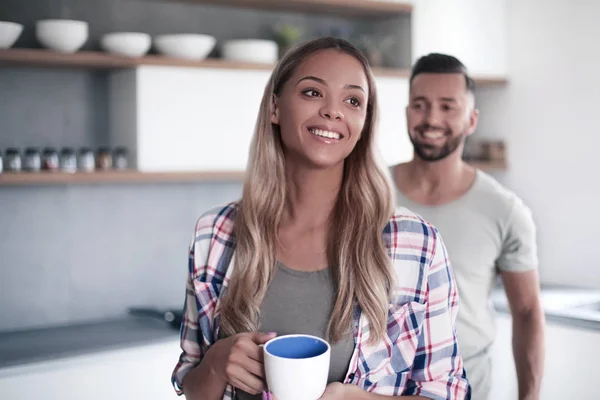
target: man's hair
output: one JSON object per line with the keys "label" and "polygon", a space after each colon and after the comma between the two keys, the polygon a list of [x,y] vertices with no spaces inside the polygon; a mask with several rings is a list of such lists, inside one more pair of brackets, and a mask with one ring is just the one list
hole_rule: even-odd
{"label": "man's hair", "polygon": [[418,75],[424,73],[455,73],[462,74],[465,78],[467,91],[475,95],[475,82],[469,75],[466,66],[459,60],[455,57],[449,55],[437,53],[432,53],[427,55],[420,57],[413,66],[412,69],[410,79],[410,83],[412,86],[413,79]]}

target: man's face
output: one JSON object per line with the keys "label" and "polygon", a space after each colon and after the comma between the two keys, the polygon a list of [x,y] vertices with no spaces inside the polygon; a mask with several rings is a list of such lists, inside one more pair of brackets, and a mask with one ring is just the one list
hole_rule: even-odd
{"label": "man's face", "polygon": [[474,99],[473,94],[468,92],[464,75],[457,73],[423,73],[414,77],[411,86],[409,104],[406,110],[408,132],[415,151],[416,156],[426,161],[437,161],[445,158],[459,149],[462,151],[463,143],[466,137],[474,132],[477,125],[478,111],[474,109]]}

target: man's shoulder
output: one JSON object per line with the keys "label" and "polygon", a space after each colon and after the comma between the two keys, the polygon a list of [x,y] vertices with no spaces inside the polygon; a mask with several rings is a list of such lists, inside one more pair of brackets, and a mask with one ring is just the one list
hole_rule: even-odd
{"label": "man's shoulder", "polygon": [[522,199],[512,190],[506,187],[493,177],[484,171],[478,170],[477,173],[477,180],[472,189],[471,197],[476,202],[489,205],[491,209],[500,210],[509,213],[516,207],[526,207]]}

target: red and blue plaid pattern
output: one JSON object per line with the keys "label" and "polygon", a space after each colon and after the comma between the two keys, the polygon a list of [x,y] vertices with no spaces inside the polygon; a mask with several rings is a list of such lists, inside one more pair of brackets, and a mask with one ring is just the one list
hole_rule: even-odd
{"label": "red and blue plaid pattern", "polygon": [[[387,334],[384,339],[375,345],[368,344],[370,332],[369,323],[358,308],[355,313],[354,334],[356,344],[345,382],[357,385],[366,391],[384,395],[419,395],[436,400],[447,399],[454,400],[470,398],[470,389],[458,348],[455,325],[458,308],[458,295],[454,277],[442,240],[434,227],[406,209],[398,209],[383,232],[397,278],[388,315]],[[187,372],[201,361],[206,350],[215,342],[219,332],[218,303],[233,271],[235,242],[232,236],[237,203],[207,211],[198,221],[189,254],[189,271],[183,323],[181,329],[181,347],[183,351],[172,375],[172,382],[178,394],[182,394],[181,383]],[[234,399],[235,388],[228,386],[223,396],[224,400]]]}

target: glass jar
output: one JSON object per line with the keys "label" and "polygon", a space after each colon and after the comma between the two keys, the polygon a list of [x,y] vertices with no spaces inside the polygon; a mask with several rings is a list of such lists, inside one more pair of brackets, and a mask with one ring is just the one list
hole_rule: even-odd
{"label": "glass jar", "polygon": [[43,150],[42,157],[42,169],[46,171],[57,171],[59,168],[59,159],[58,154],[54,148],[48,147]]}
{"label": "glass jar", "polygon": [[39,172],[41,169],[41,156],[39,150],[36,148],[30,147],[25,150],[24,163],[24,170],[31,172]]}
{"label": "glass jar", "polygon": [[112,167],[112,157],[110,149],[106,147],[102,147],[104,148],[99,148],[96,157],[96,167],[100,170],[110,170]]}
{"label": "glass jar", "polygon": [[93,172],[95,169],[95,159],[93,151],[89,148],[85,147],[82,147],[79,152],[78,163],[78,169],[83,172]]}
{"label": "glass jar", "polygon": [[5,153],[4,166],[5,171],[10,172],[20,172],[22,169],[22,161],[20,153],[18,149],[14,148],[7,148]]}
{"label": "glass jar", "polygon": [[118,147],[114,149],[113,158],[113,165],[115,169],[123,170],[128,168],[128,151],[126,148],[122,147]]}
{"label": "glass jar", "polygon": [[73,149],[68,147],[61,149],[59,165],[60,163],[60,170],[64,172],[73,173],[77,171],[77,162],[75,153]]}

